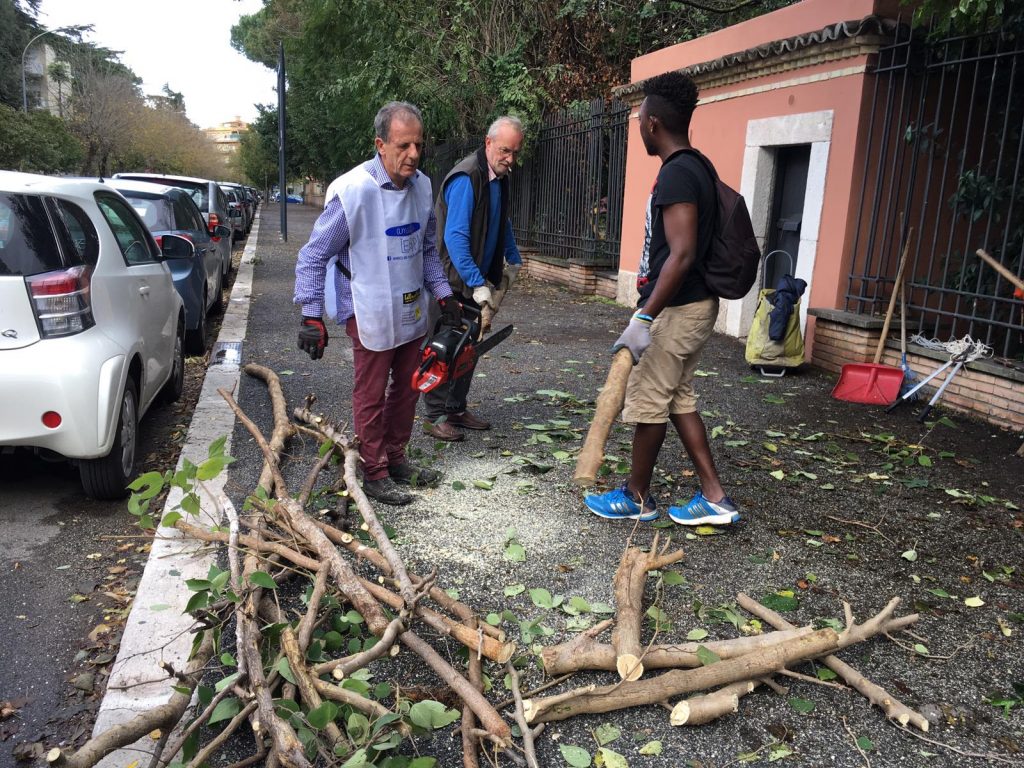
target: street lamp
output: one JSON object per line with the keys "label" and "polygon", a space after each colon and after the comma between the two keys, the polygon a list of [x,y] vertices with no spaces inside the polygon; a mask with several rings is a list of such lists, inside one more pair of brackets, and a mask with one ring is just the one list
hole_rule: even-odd
{"label": "street lamp", "polygon": [[27,51],[35,41],[48,34],[59,33],[65,32],[67,28],[60,28],[55,30],[46,30],[33,37],[26,45],[23,51],[21,63],[22,85],[23,111],[27,113],[28,109],[27,98],[26,75],[25,62]]}

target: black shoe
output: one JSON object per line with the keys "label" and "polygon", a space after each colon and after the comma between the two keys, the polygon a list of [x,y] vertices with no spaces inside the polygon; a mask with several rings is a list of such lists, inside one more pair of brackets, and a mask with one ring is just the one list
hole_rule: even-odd
{"label": "black shoe", "polygon": [[400,464],[389,465],[389,475],[394,482],[401,485],[420,486],[435,485],[440,479],[441,475],[439,471],[424,467],[420,467],[410,462],[404,462]]}
{"label": "black shoe", "polygon": [[363,491],[368,497],[388,505],[399,506],[408,504],[417,499],[415,495],[398,487],[392,477],[386,477],[376,480],[363,480]]}

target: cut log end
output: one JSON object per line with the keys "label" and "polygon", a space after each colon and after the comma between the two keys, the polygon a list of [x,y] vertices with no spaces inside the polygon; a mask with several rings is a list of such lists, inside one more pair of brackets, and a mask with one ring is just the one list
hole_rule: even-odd
{"label": "cut log end", "polygon": [[617,657],[616,664],[616,668],[619,675],[622,680],[633,681],[640,679],[644,671],[644,666],[638,657],[632,654],[624,654]]}
{"label": "cut log end", "polygon": [[527,723],[532,723],[537,715],[538,711],[533,699],[527,699],[523,701],[523,706],[524,716]]}
{"label": "cut log end", "polygon": [[502,665],[511,660],[516,650],[516,645],[513,643],[505,643],[501,648],[500,652],[496,661]]}
{"label": "cut log end", "polygon": [[587,473],[579,474],[574,476],[573,481],[576,486],[583,488],[588,488],[594,486],[596,479],[593,474]]}
{"label": "cut log end", "polygon": [[670,722],[671,726],[696,725],[705,724],[725,715],[737,712],[739,699],[738,695],[716,695],[712,694],[678,702],[673,708],[670,715]]}

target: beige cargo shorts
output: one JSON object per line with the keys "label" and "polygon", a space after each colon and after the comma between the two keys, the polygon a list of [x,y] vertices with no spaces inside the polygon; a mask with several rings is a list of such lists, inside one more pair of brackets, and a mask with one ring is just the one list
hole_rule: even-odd
{"label": "beige cargo shorts", "polygon": [[713,331],[718,312],[719,301],[715,296],[702,301],[675,307],[666,307],[655,320],[651,328],[651,344],[632,371],[628,382],[622,420],[628,423],[665,423],[670,414],[684,414],[696,411],[697,396],[693,386],[693,378],[701,352]]}

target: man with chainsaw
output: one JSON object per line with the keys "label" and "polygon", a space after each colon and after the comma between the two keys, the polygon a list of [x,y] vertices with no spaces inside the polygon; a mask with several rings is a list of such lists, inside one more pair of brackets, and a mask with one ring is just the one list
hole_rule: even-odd
{"label": "man with chainsaw", "polygon": [[648,80],[639,113],[639,132],[648,155],[658,156],[663,162],[648,204],[647,232],[638,277],[639,307],[612,349],[628,348],[635,363],[627,387],[622,420],[635,424],[630,478],[619,488],[584,499],[589,510],[604,518],[650,521],[658,517],[657,505],[650,491],[654,467],[671,421],[692,463],[702,487],[686,505],[668,507],[669,518],[682,525],[727,524],[740,520],[740,513],[723,489],[713,461],[705,426],[697,409],[693,381],[698,359],[714,328],[719,300],[708,288],[701,273],[701,264],[711,250],[717,211],[716,186],[709,170],[689,144],[689,125],[699,92],[691,77],[675,71]]}
{"label": "man with chainsaw", "polygon": [[[434,208],[438,224],[438,249],[450,283],[462,303],[489,316],[496,310],[501,297],[515,279],[521,265],[521,258],[514,239],[509,212],[509,175],[523,144],[524,130],[521,121],[511,115],[495,119],[488,130],[483,147],[458,163],[444,179]],[[491,423],[467,411],[467,402],[475,365],[475,360],[466,373],[441,385],[424,395],[426,418],[425,431],[436,439],[447,441],[465,440],[464,429],[487,430]]]}
{"label": "man with chainsaw", "polygon": [[390,102],[380,109],[374,121],[376,155],[334,180],[325,193],[325,208],[315,224],[309,240],[298,253],[294,302],[303,308],[297,345],[314,360],[322,358],[329,334],[323,320],[325,283],[329,278],[335,286],[336,319],[352,340],[354,370],[353,405],[354,426],[363,465],[365,494],[385,504],[401,505],[416,498],[401,485],[436,483],[440,473],[411,464],[405,453],[414,421],[418,392],[409,385],[420,358],[420,345],[428,329],[429,304],[426,289],[436,298],[444,324],[459,326],[462,312],[446,279],[436,249],[436,228],[430,180],[417,170],[423,150],[423,122],[418,108],[405,102]]}

